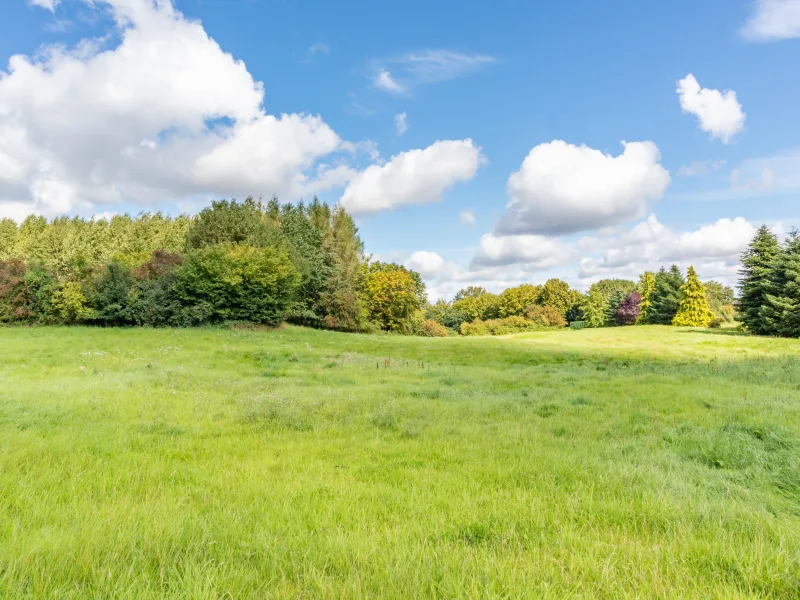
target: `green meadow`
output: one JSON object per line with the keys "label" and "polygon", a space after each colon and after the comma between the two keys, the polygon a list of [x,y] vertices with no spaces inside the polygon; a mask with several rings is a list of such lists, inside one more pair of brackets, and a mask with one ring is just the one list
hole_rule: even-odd
{"label": "green meadow", "polygon": [[276,330],[172,329],[0,328],[0,598],[404,598],[800,598],[800,341],[748,337],[729,330],[696,330],[649,326],[533,333],[497,338],[429,338],[346,334],[289,327]]}

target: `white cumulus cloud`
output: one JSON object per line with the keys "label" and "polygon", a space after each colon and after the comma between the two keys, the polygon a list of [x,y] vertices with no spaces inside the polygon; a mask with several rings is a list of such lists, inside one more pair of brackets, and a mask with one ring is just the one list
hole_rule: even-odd
{"label": "white cumulus cloud", "polygon": [[354,173],[336,165],[319,163],[322,158],[347,148],[337,135],[319,116],[299,114],[271,115],[265,111],[263,85],[252,78],[244,63],[223,51],[198,22],[188,20],[167,0],[83,0],[91,6],[109,11],[119,32],[120,41],[112,46],[86,39],[70,49],[60,44],[43,48],[34,56],[12,55],[5,72],[0,71],[0,213],[18,213],[22,205],[27,211],[50,215],[124,202],[156,203],[219,195],[288,195],[294,198],[326,185],[343,185]]}
{"label": "white cumulus cloud", "polygon": [[585,256],[580,260],[579,277],[586,278],[605,276],[633,277],[646,270],[652,270],[674,262],[684,267],[693,264],[704,272],[704,277],[720,276],[732,282],[738,267],[741,253],[755,234],[756,226],[742,217],[724,218],[690,231],[678,232],[662,224],[652,213],[647,219],[638,223],[630,230],[621,234],[600,238],[580,240],[584,248],[602,248],[600,256]]}
{"label": "white cumulus cloud", "polygon": [[435,252],[427,251],[416,251],[405,262],[405,266],[410,269],[418,272],[423,276],[434,276],[441,270],[445,263],[441,256]]}
{"label": "white cumulus cloud", "polygon": [[669,173],[661,166],[659,149],[653,142],[623,142],[624,152],[616,157],[585,146],[577,146],[558,140],[536,146],[525,159],[520,169],[509,177],[508,184],[509,203],[494,232],[500,235],[527,234],[561,234],[600,228],[639,217],[645,212],[649,201],[656,201],[661,198],[670,181]]}
{"label": "white cumulus cloud", "polygon": [[478,249],[472,263],[472,267],[491,266],[499,266],[515,264],[523,264],[530,268],[542,269],[564,264],[574,257],[571,250],[557,239],[541,235],[518,235],[500,236],[489,233],[482,236]]}
{"label": "white cumulus cloud", "polygon": [[699,127],[710,134],[712,138],[717,138],[727,143],[737,134],[743,130],[746,117],[734,91],[730,90],[722,92],[718,90],[702,88],[694,76],[690,74],[678,82],[677,92],[679,96],[681,106],[684,112],[695,115],[698,119]]}
{"label": "white cumulus cloud", "polygon": [[800,0],[756,0],[754,13],[742,29],[741,33],[744,38],[753,41],[773,41],[800,37]]}
{"label": "white cumulus cloud", "polygon": [[400,206],[424,204],[440,201],[445,191],[456,183],[471,180],[484,160],[479,147],[470,139],[438,141],[424,149],[417,149],[394,155],[385,165],[372,165],[354,177],[345,190],[340,201],[343,207],[354,214],[365,214],[394,209]]}

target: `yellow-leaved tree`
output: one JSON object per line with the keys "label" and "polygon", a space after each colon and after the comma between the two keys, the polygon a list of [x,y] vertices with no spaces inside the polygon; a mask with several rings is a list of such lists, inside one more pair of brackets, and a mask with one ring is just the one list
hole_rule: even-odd
{"label": "yellow-leaved tree", "polygon": [[364,287],[370,319],[378,324],[384,331],[405,331],[411,327],[414,316],[421,308],[425,294],[425,286],[419,274],[404,267],[393,263],[374,262],[370,264],[366,271],[364,279]]}
{"label": "yellow-leaved tree", "polygon": [[701,283],[693,266],[689,266],[687,273],[687,282],[680,288],[681,296],[678,311],[672,322],[673,326],[704,327],[708,327],[714,314],[710,311],[704,286]]}

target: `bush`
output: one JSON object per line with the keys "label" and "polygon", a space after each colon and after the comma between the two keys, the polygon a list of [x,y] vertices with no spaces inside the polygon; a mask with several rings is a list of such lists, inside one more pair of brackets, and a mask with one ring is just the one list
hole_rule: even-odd
{"label": "bush", "polygon": [[130,269],[122,263],[112,262],[104,269],[94,283],[94,289],[90,301],[94,309],[94,319],[100,323],[107,325],[122,325],[127,323],[129,319],[128,308],[128,298],[134,279]]}
{"label": "bush", "polygon": [[298,274],[285,251],[240,245],[207,247],[192,251],[185,256],[184,263],[175,273],[174,291],[177,299],[183,306],[183,313],[186,319],[199,322],[209,320],[218,322],[236,320],[276,325],[281,322],[294,296],[298,281]]}
{"label": "bush", "polygon": [[709,327],[712,328],[720,328],[723,322],[723,321],[720,317],[714,316],[709,323]]}
{"label": "bush", "polygon": [[421,324],[419,332],[419,335],[423,337],[448,337],[448,329],[434,320],[428,319]]}
{"label": "bush", "polygon": [[574,321],[570,323],[570,328],[574,330],[580,330],[587,327],[587,323],[584,321]]}
{"label": "bush", "polygon": [[67,282],[53,294],[52,303],[53,311],[60,321],[67,324],[73,324],[91,319],[94,315],[93,311],[87,306],[87,300],[79,283],[75,282]]}
{"label": "bush", "polygon": [[543,306],[535,305],[530,305],[524,309],[524,318],[541,327],[561,328],[566,327],[567,323],[565,318],[560,311],[548,305]]}
{"label": "bush", "polygon": [[467,336],[498,335],[504,335],[528,331],[533,331],[541,329],[543,327],[521,316],[514,316],[501,319],[494,319],[485,321],[477,320],[470,323],[463,323],[461,326],[461,334]]}

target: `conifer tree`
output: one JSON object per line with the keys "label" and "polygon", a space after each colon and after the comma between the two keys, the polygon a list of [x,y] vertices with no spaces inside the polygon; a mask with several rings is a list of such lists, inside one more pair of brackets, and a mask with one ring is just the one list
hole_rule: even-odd
{"label": "conifer tree", "polygon": [[757,334],[769,334],[769,327],[762,322],[761,315],[761,307],[766,304],[766,295],[770,292],[773,285],[774,269],[780,253],[780,248],[777,238],[766,226],[762,225],[741,257],[742,264],[740,284],[741,292],[740,306],[741,320],[750,331]]}
{"label": "conifer tree", "polygon": [[776,335],[786,337],[800,337],[800,232],[795,230],[791,232],[785,242],[777,259],[770,285],[770,291],[765,294],[765,303],[760,307],[759,316],[759,327],[763,334]]}
{"label": "conifer tree", "polygon": [[685,282],[679,268],[673,264],[668,271],[662,267],[655,275],[655,287],[652,299],[652,306],[646,323],[670,325],[678,311],[681,295],[680,289]]}
{"label": "conifer tree", "polygon": [[687,282],[680,288],[681,296],[678,312],[673,319],[672,325],[677,326],[700,327],[707,327],[713,316],[709,308],[705,289],[694,270],[693,266],[689,266],[687,274]]}
{"label": "conifer tree", "polygon": [[640,308],[640,312],[637,323],[646,323],[652,311],[652,305],[656,282],[654,273],[647,271],[641,275],[639,285],[639,292],[641,296]]}

